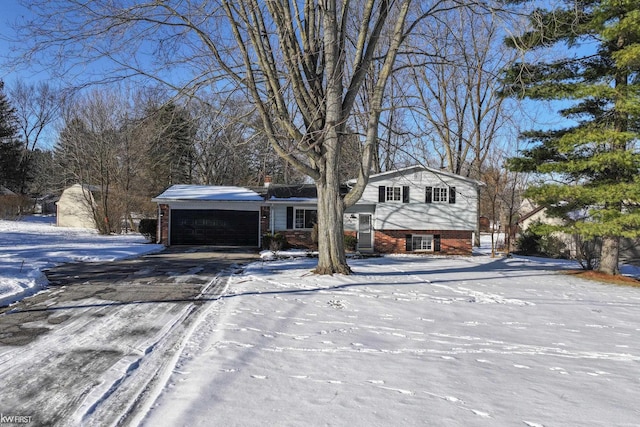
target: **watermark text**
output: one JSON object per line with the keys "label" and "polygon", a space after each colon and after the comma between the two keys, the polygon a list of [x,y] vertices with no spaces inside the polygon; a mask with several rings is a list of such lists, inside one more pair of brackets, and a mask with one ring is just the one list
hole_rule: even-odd
{"label": "watermark text", "polygon": [[33,421],[33,417],[26,415],[8,415],[0,413],[0,424],[29,424]]}

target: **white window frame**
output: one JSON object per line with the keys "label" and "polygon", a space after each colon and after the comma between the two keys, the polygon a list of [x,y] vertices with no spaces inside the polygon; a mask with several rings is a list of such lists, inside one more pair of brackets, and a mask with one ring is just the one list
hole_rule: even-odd
{"label": "white window frame", "polygon": [[[294,210],[293,225],[293,229],[302,230],[308,230],[312,228],[305,227],[306,217],[306,211],[315,211],[317,219],[317,209],[307,208],[299,208],[295,207]],[[299,226],[299,222],[300,218],[302,221],[301,226]],[[303,215],[299,218],[299,212]]]}
{"label": "white window frame", "polygon": [[[418,252],[434,252],[434,235],[412,235],[412,250]],[[416,244],[419,238],[419,245]]]}
{"label": "white window frame", "polygon": [[432,202],[435,203],[448,203],[449,201],[449,188],[447,187],[432,187]]}
{"label": "white window frame", "polygon": [[387,186],[385,189],[385,201],[388,202],[402,202],[402,187],[398,186]]}

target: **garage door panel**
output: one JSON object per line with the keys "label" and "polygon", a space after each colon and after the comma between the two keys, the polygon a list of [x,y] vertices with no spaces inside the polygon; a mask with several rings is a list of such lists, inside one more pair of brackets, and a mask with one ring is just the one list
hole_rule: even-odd
{"label": "garage door panel", "polygon": [[171,210],[171,245],[193,244],[225,246],[258,246],[259,220],[259,212],[247,211],[207,210]]}

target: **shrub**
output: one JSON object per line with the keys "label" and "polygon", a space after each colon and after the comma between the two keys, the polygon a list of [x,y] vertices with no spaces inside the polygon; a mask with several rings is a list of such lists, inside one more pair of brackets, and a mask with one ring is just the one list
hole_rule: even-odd
{"label": "shrub", "polygon": [[346,234],[344,236],[344,243],[345,249],[351,251],[355,251],[357,248],[357,243],[358,241],[356,237],[352,235]]}
{"label": "shrub", "polygon": [[27,197],[18,195],[0,195],[0,219],[14,220],[27,213],[29,213],[32,207],[32,203]]}
{"label": "shrub", "polygon": [[273,234],[268,233],[263,235],[262,242],[262,248],[266,250],[277,251],[285,249],[289,246],[285,235],[277,233]]}
{"label": "shrub", "polygon": [[547,234],[537,233],[528,228],[517,240],[517,246],[519,254],[528,255],[538,255],[555,258],[567,258],[567,254],[566,245],[561,238],[552,234]]}
{"label": "shrub", "polygon": [[599,267],[600,258],[601,240],[598,238],[586,238],[579,235],[574,235],[574,239],[576,248],[576,253],[575,258],[584,270],[593,270]]}
{"label": "shrub", "polygon": [[530,230],[527,230],[521,234],[517,240],[517,247],[520,254],[527,255],[535,255],[540,253],[540,241],[542,237],[541,235],[537,234]]}
{"label": "shrub", "polygon": [[157,223],[158,225],[157,219],[152,219],[148,218],[146,219],[141,219],[138,227],[138,231],[150,241],[155,242],[157,238]]}

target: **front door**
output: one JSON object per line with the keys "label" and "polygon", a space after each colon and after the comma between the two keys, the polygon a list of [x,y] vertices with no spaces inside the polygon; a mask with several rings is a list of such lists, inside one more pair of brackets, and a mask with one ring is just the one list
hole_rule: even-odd
{"label": "front door", "polygon": [[358,223],[358,250],[369,251],[373,249],[373,244],[372,219],[372,214],[359,214]]}

